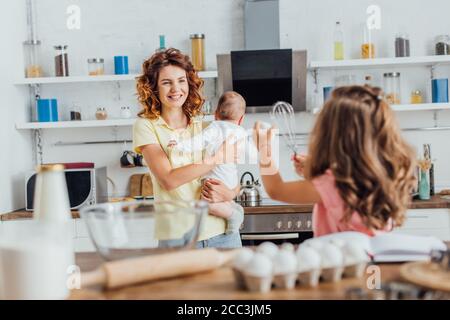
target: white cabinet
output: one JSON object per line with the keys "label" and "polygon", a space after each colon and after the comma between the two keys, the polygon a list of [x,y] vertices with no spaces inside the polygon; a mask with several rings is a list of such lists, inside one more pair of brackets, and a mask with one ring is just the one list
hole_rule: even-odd
{"label": "white cabinet", "polygon": [[407,217],[405,223],[399,228],[397,228],[393,231],[399,233],[404,233],[423,236],[434,236],[444,241],[450,241],[450,209],[446,209],[412,209],[407,211]]}
{"label": "white cabinet", "polygon": [[[14,227],[15,225],[20,224],[28,224],[33,223],[33,220],[31,219],[25,219],[23,220],[11,220],[2,221],[2,228]],[[71,225],[70,232],[73,239],[77,238],[76,237],[76,234],[75,223],[73,219],[70,223]]]}

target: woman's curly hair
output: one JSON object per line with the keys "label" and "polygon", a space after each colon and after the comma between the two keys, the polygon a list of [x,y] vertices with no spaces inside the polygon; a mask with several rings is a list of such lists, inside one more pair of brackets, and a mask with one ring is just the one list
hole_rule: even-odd
{"label": "woman's curly hair", "polygon": [[310,157],[305,172],[308,179],[313,179],[325,173],[326,169],[331,169],[336,180],[336,186],[346,206],[343,220],[347,222],[351,219],[352,214],[355,210],[361,217],[366,226],[371,229],[383,229],[391,218],[395,226],[403,224],[406,209],[410,199],[410,193],[416,182],[414,174],[415,162],[415,156],[413,150],[403,139],[392,110],[383,98],[381,89],[368,86],[349,86],[335,89],[320,113],[311,134],[309,152]]}
{"label": "woman's curly hair", "polygon": [[189,94],[182,108],[189,121],[194,117],[201,114],[201,109],[204,102],[205,101],[201,93],[204,82],[198,75],[191,62],[188,56],[173,48],[169,48],[164,51],[158,52],[154,54],[143,63],[143,68],[142,75],[137,78],[137,91],[138,99],[143,108],[138,114],[139,117],[147,118],[153,120],[160,116],[162,107],[157,93],[158,87],[158,79],[161,69],[167,66],[171,65],[179,67],[185,70],[189,88]]}

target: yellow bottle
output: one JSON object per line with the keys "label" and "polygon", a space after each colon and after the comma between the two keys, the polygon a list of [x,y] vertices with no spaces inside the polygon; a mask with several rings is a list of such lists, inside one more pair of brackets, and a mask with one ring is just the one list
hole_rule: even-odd
{"label": "yellow bottle", "polygon": [[344,58],[344,44],[341,42],[335,42],[334,45],[334,59],[337,60],[343,60]]}
{"label": "yellow bottle", "polygon": [[343,60],[344,58],[344,36],[342,28],[342,24],[338,21],[335,25],[334,38],[334,59],[337,60]]}

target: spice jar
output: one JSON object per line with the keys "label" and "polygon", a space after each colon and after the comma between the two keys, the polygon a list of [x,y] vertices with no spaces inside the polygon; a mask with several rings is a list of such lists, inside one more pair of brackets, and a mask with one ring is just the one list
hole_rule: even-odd
{"label": "spice jar", "polygon": [[441,35],[437,37],[436,36],[436,40],[435,51],[436,55],[449,55],[450,53],[450,37],[447,35]]}
{"label": "spice jar", "polygon": [[395,40],[395,56],[398,57],[409,57],[410,55],[410,42],[408,34],[404,33],[400,33],[396,35]]}
{"label": "spice jar", "polygon": [[194,67],[196,71],[201,71],[205,70],[205,52],[204,43],[205,35],[203,34],[194,34],[190,35],[190,37],[191,41],[192,53],[191,59]]}
{"label": "spice jar", "polygon": [[423,103],[423,99],[421,91],[417,90],[416,90],[411,93],[411,104],[419,104]]}
{"label": "spice jar", "polygon": [[361,46],[361,58],[364,59],[370,59],[375,58],[375,47],[373,42],[371,30],[368,29],[366,25],[365,24],[364,31],[364,38],[363,43]]}
{"label": "spice jar", "polygon": [[100,107],[98,108],[97,109],[97,110],[95,114],[97,120],[103,120],[107,119],[107,115],[108,116],[105,108],[101,107]]}
{"label": "spice jar", "polygon": [[41,47],[41,42],[38,40],[32,40],[26,41],[24,43],[25,59],[26,57],[25,66],[26,64],[25,77],[29,78],[43,77],[43,72],[42,68],[39,63],[39,59]]}
{"label": "spice jar", "polygon": [[126,119],[131,118],[131,112],[130,107],[126,106],[127,107],[121,107],[121,113],[120,111],[121,118]]}
{"label": "spice jar", "polygon": [[385,98],[388,103],[392,105],[402,104],[401,103],[400,82],[400,73],[396,72],[392,72],[390,73],[384,73],[384,84]]}
{"label": "spice jar", "polygon": [[101,75],[105,74],[104,73],[104,59],[102,58],[92,58],[87,60],[88,62],[88,71],[90,76]]}
{"label": "spice jar", "polygon": [[55,76],[60,77],[70,76],[69,75],[68,62],[67,45],[57,45],[59,46],[54,46],[55,52]]}
{"label": "spice jar", "polygon": [[81,119],[81,108],[76,104],[74,104],[70,109],[70,120],[73,121],[80,121]]}

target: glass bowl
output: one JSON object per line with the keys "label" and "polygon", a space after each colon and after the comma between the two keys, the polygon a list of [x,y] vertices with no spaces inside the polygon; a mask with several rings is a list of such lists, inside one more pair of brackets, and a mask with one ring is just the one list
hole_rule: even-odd
{"label": "glass bowl", "polygon": [[202,223],[208,212],[208,204],[204,201],[193,201],[189,202],[179,201],[163,201],[142,201],[106,203],[89,206],[80,209],[80,216],[85,223],[91,238],[99,254],[106,260],[115,260],[152,254],[162,253],[177,250],[190,249],[194,248],[198,239]]}

